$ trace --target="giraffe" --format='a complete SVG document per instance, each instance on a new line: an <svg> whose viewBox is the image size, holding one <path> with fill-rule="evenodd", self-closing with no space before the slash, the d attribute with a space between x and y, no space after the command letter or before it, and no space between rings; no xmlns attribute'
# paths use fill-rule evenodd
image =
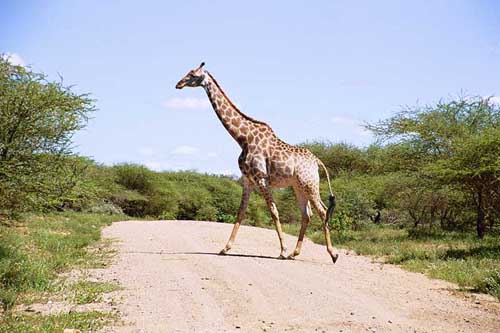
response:
<svg viewBox="0 0 500 333"><path fill-rule="evenodd" d="M202 67L206 64L202 63L199 67L188 72L176 85L177 90L186 87L203 87L217 116L231 136L235 139L242 149L238 162L242 175L243 192L237 218L226 246L220 252L221 256L225 254L231 249L245 214L251 192L256 188L261 192L270 211L278 236L281 250L278 259L293 259L300 254L305 232L312 215L311 203L318 213L322 221L326 244L326 248L334 264L338 258L338 254L334 254L329 231L328 223L335 207L335 198L332 192L328 172L324 164L307 149L288 144L278 138L270 126L263 122L254 119L241 112L227 96L213 76ZM280 188L293 186L302 217L301 227L295 249L287 258L285 255L286 249L278 211L272 196L272 188ZM320 198L318 169L320 165L325 171L330 192L328 209Z"/></svg>

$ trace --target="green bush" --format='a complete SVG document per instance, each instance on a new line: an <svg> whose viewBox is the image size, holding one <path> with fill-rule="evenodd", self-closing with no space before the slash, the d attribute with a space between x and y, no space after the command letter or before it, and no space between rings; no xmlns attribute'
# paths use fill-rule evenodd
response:
<svg viewBox="0 0 500 333"><path fill-rule="evenodd" d="M154 192L155 188L155 173L143 166L134 164L122 164L114 166L114 170L116 174L116 182L120 185L127 189L132 191L136 191L142 194L146 194Z"/></svg>
<svg viewBox="0 0 500 333"><path fill-rule="evenodd" d="M97 204L90 207L86 210L86 212L96 214L101 214L118 215L122 215L124 214L123 210L119 207L111 203L107 203L103 203Z"/></svg>
<svg viewBox="0 0 500 333"><path fill-rule="evenodd" d="M34 72L29 68L11 64L6 57L0 55L0 209L0 214L12 215L24 211L39 209L61 209L65 199L79 194L72 192L81 178L82 170L80 161L71 154L72 143L71 139L75 132L85 127L89 114L95 110L94 101L86 94L76 94L71 87L64 87L61 81L49 81L44 74Z"/></svg>
<svg viewBox="0 0 500 333"><path fill-rule="evenodd" d="M488 293L500 299L500 269L496 270L494 270L490 272L490 274L481 280L476 286L477 290L483 292Z"/></svg>
<svg viewBox="0 0 500 333"><path fill-rule="evenodd" d="M338 211L331 219L330 224L329 224L332 230L342 235L345 235L347 231L352 230L353 220L350 216L345 213L341 211Z"/></svg>

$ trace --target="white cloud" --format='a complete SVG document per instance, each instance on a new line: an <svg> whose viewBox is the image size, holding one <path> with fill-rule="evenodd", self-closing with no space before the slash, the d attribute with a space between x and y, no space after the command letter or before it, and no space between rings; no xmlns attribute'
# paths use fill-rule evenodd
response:
<svg viewBox="0 0 500 333"><path fill-rule="evenodd" d="M161 162L153 161L144 161L143 164L149 169L156 171L161 171L162 169L162 164Z"/></svg>
<svg viewBox="0 0 500 333"><path fill-rule="evenodd" d="M500 96L490 96L492 97L487 97L485 98L489 98L489 102L492 104L499 106L500 106Z"/></svg>
<svg viewBox="0 0 500 333"><path fill-rule="evenodd" d="M181 145L181 146L176 147L171 153L175 155L192 155L198 152L198 149L194 147L185 145Z"/></svg>
<svg viewBox="0 0 500 333"><path fill-rule="evenodd" d="M214 172L214 174L223 175L233 177L238 177L238 173L233 170L229 169L222 169L222 170Z"/></svg>
<svg viewBox="0 0 500 333"><path fill-rule="evenodd" d="M360 136L370 137L371 136L371 132L363 127L359 126L361 127L358 127L357 132Z"/></svg>
<svg viewBox="0 0 500 333"><path fill-rule="evenodd" d="M12 54L11 56L10 54L9 60L12 64L22 66L24 67L26 64L23 58L22 58L17 54Z"/></svg>
<svg viewBox="0 0 500 333"><path fill-rule="evenodd" d="M481 96L473 95L471 96L467 96L463 97L463 100L467 102L471 102L478 101L478 99L484 101L488 100L490 104L498 106L500 106L500 96L491 95L487 96Z"/></svg>
<svg viewBox="0 0 500 333"><path fill-rule="evenodd" d="M13 65L19 66L23 66L23 68L26 64L22 57L15 53L4 53L6 54L2 57L5 59Z"/></svg>
<svg viewBox="0 0 500 333"><path fill-rule="evenodd" d="M170 99L169 99L163 103L163 106L168 109L181 110L189 110L206 109L210 107L210 103L207 98L185 97L183 98L175 97Z"/></svg>
<svg viewBox="0 0 500 333"><path fill-rule="evenodd" d="M166 154L147 146L141 147L136 151L143 157L139 156L137 162L154 171L168 171L191 170L199 170L216 174L222 174L234 176L235 172L231 170L225 170L219 171L217 168L213 169L210 165L217 161L215 158L220 155L212 151L206 152L197 147L188 145L179 145Z"/></svg>

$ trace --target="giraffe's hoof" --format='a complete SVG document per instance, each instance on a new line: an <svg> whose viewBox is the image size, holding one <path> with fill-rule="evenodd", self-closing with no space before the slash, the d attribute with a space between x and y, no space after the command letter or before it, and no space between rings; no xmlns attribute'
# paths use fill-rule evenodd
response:
<svg viewBox="0 0 500 333"><path fill-rule="evenodd" d="M226 255L227 254L227 250L225 249L223 249L217 254L222 255Z"/></svg>
<svg viewBox="0 0 500 333"><path fill-rule="evenodd" d="M332 255L332 260L334 264L335 264L339 256L339 254L334 254L336 255Z"/></svg>
<svg viewBox="0 0 500 333"><path fill-rule="evenodd" d="M277 259L283 260L287 259L287 256L286 258L284 254L280 254Z"/></svg>
<svg viewBox="0 0 500 333"><path fill-rule="evenodd" d="M295 260L295 255L291 254L286 258L290 260Z"/></svg>

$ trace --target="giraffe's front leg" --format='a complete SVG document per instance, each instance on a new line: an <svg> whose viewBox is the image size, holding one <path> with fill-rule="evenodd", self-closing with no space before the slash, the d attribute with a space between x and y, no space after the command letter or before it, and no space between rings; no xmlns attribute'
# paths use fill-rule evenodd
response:
<svg viewBox="0 0 500 333"><path fill-rule="evenodd" d="M233 227L233 229L229 239L225 247L218 253L222 255L227 253L231 248L234 241L240 225L244 218L245 212L248 205L250 195L253 189L253 186L247 178L243 176L243 188L242 197L236 221Z"/></svg>
<svg viewBox="0 0 500 333"><path fill-rule="evenodd" d="M275 224L279 239L280 243L281 250L280 254L278 258L281 259L286 259L285 253L287 249L284 242L284 235L281 228L278 211L273 199L271 190L268 183L266 179L260 179L258 182L258 186L266 202L271 213L272 218Z"/></svg>

